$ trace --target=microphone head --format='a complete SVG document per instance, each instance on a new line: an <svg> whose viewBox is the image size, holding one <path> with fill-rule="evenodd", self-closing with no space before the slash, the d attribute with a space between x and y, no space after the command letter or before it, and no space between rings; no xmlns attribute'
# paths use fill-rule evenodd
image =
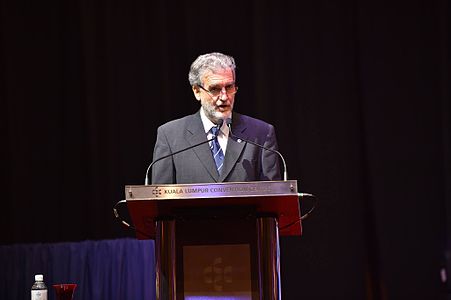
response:
<svg viewBox="0 0 451 300"><path fill-rule="evenodd" d="M231 118L227 118L225 121L227 126L230 127L232 122L232 119Z"/></svg>
<svg viewBox="0 0 451 300"><path fill-rule="evenodd" d="M224 122L224 120L223 119L219 119L217 123L216 123L218 128L221 128Z"/></svg>

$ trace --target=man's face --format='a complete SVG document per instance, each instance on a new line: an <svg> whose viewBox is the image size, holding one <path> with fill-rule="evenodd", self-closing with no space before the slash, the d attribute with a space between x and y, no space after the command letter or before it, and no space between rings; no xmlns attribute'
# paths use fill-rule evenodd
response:
<svg viewBox="0 0 451 300"><path fill-rule="evenodd" d="M217 123L219 119L225 119L232 116L231 115L233 108L235 93L226 93L226 87L234 86L235 82L233 71L230 69L225 69L221 70L216 70L215 72L207 71L202 78L202 85L203 89L194 85L193 90L194 94L197 100L200 101L206 115L212 122ZM218 88L222 92L216 97L207 92L217 90Z"/></svg>

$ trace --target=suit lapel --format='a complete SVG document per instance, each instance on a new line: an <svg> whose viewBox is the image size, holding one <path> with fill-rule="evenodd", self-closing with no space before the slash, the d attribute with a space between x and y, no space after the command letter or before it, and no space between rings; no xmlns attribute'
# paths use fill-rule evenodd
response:
<svg viewBox="0 0 451 300"><path fill-rule="evenodd" d="M202 142L206 140L206 136L199 112L191 116L193 117L187 122L187 127L185 133L185 138L191 146ZM192 149L195 153L198 158L207 171L216 182L218 181L219 177L212 155L208 142ZM195 176L195 174L192 175Z"/></svg>
<svg viewBox="0 0 451 300"><path fill-rule="evenodd" d="M220 177L218 182L223 182L235 166L246 144L246 142L231 136L229 132L229 135L223 169ZM246 125L242 121L241 114L233 113L232 131L234 134L247 139L245 135Z"/></svg>

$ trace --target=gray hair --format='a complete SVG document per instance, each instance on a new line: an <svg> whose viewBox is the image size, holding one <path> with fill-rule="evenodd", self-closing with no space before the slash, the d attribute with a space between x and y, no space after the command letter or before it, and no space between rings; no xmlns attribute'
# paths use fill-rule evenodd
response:
<svg viewBox="0 0 451 300"><path fill-rule="evenodd" d="M213 72L218 71L216 70L232 69L233 75L235 79L235 71L236 67L235 62L233 57L218 52L208 53L209 54L200 55L191 65L189 73L189 82L191 86L202 85L202 78L207 70Z"/></svg>

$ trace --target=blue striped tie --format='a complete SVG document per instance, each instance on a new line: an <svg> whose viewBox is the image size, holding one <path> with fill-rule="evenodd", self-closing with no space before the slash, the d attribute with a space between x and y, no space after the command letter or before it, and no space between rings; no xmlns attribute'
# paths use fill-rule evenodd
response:
<svg viewBox="0 0 451 300"><path fill-rule="evenodd" d="M212 152L218 173L219 174L221 174L221 170L223 166L224 156L224 154L220 145L218 141L217 137L219 133L219 127L216 126L211 128L211 130L210 130L214 137L216 137L211 143L210 148Z"/></svg>

